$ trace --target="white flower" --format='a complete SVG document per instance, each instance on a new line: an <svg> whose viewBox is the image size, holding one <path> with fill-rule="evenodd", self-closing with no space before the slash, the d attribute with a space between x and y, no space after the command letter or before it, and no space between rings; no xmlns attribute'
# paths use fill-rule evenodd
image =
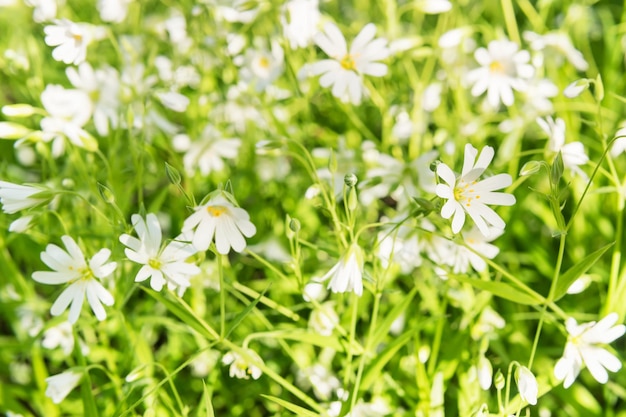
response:
<svg viewBox="0 0 626 417"><path fill-rule="evenodd" d="M467 273L470 265L475 271L480 272L484 271L487 266L486 261L482 258L493 259L499 252L499 248L489 243L503 234L504 230L493 227L490 227L487 236L483 235L476 226L462 236L467 247L453 243L450 247L447 255L442 261L452 267L455 274L460 274Z"/></svg>
<svg viewBox="0 0 626 417"><path fill-rule="evenodd" d="M621 128L615 133L615 137L618 137L614 141L612 145L610 153L612 157L616 157L620 154L626 152L626 123L622 123Z"/></svg>
<svg viewBox="0 0 626 417"><path fill-rule="evenodd" d="M519 393L521 398L525 401L532 405L537 405L538 385L536 379L532 372L528 368L523 366L519 366L516 371L516 382L518 386Z"/></svg>
<svg viewBox="0 0 626 417"><path fill-rule="evenodd" d="M389 50L387 46L387 40L383 38L375 39L376 27L371 23L367 24L356 37L352 43L349 52L344 36L335 24L329 22L324 27L324 32L318 32L314 38L315 43L332 59L326 59L307 66L304 70L308 75L313 76L321 75L319 82L322 87L332 87L332 94L343 101L358 105L365 91L365 87L362 79L363 75L380 77L387 74L387 65L376 61L386 59L389 55Z"/></svg>
<svg viewBox="0 0 626 417"><path fill-rule="evenodd" d="M426 14L437 14L444 13L452 9L452 3L448 0L419 0L415 2L415 7L421 11Z"/></svg>
<svg viewBox="0 0 626 417"><path fill-rule="evenodd" d="M161 91L154 94L161 102L165 107L176 112L184 112L187 108L190 102L189 98L182 94L175 91Z"/></svg>
<svg viewBox="0 0 626 417"><path fill-rule="evenodd" d="M597 345L611 343L626 332L626 328L623 324L615 325L619 317L616 313L611 313L598 322L593 322L578 324L576 320L570 317L566 322L566 328L569 334L562 358L557 361L554 370L554 374L557 379L564 381L564 388L571 387L584 365L588 368L595 380L602 384L608 383L608 375L607 371L616 372L622 367L621 361L614 355L604 348Z"/></svg>
<svg viewBox="0 0 626 417"><path fill-rule="evenodd" d="M78 384L82 376L82 374L72 371L68 371L46 378L47 387L45 393L46 396L52 399L53 403L58 404L62 402L67 396Z"/></svg>
<svg viewBox="0 0 626 417"><path fill-rule="evenodd" d="M306 389L313 389L314 393L318 399L325 401L329 400L334 392L340 388L341 384L338 378L333 374L331 372L328 367L321 364L321 363L317 363L308 368L298 370L296 378L298 385Z"/></svg>
<svg viewBox="0 0 626 417"><path fill-rule="evenodd" d="M165 283L174 288L181 287L188 287L190 277L201 273L200 268L193 264L185 262L189 257L196 253L196 249L190 244L182 241L182 236L170 242L163 248L161 247L162 239L161 227L155 214L148 213L145 220L138 214L131 215L131 221L139 239L124 233L119 237L120 242L126 246L125 253L128 258L134 262L143 265L135 277L135 282L142 282L149 278L151 288L160 292Z"/></svg>
<svg viewBox="0 0 626 417"><path fill-rule="evenodd" d="M568 98L574 98L579 95L589 87L589 81L586 79L579 79L569 84L563 91L563 95Z"/></svg>
<svg viewBox="0 0 626 417"><path fill-rule="evenodd" d="M449 199L442 207L441 214L443 218L448 219L453 216L452 225L452 233L458 233L465 222L465 212L467 212L483 235L488 236L490 232L488 224L503 230L506 225L502 218L486 204L509 206L515 204L515 197L511 194L493 191L509 186L512 182L511 176L507 174L500 174L478 181L478 179L484 172L493 158L494 154L493 148L488 146L484 147L476 162L477 150L470 144L466 144L465 149L465 157L461 175L457 178L452 170L445 163L440 163L437 167L437 174L447 184L437 184L436 193L439 197Z"/></svg>
<svg viewBox="0 0 626 417"><path fill-rule="evenodd" d="M96 278L100 279L108 277L115 269L117 264L113 262L106 263L112 252L108 249L102 249L93 256L87 263L81 250L74 240L66 235L61 238L67 250L64 250L55 244L48 244L45 251L41 253L41 260L54 271L37 271L32 274L33 279L40 283L54 285L70 283L51 306L51 314L58 317L71 304L68 320L72 324L77 322L85 296L97 319L101 321L107 317L102 304L109 306L114 302L113 296L108 292Z"/></svg>
<svg viewBox="0 0 626 417"><path fill-rule="evenodd" d="M16 233L24 233L31 225L32 220L33 222L34 216L32 215L27 215L14 220L9 226L8 231Z"/></svg>
<svg viewBox="0 0 626 417"><path fill-rule="evenodd" d="M94 70L89 63L85 62L78 66L78 68L70 67L66 68L66 74L72 85L79 90L87 94L93 105L93 121L97 131L102 136L106 136L109 131L109 126L116 128L118 123L120 108L120 82L118 72L113 68L108 66L101 69Z"/></svg>
<svg viewBox="0 0 626 417"><path fill-rule="evenodd" d="M416 267L420 266L422 262L422 258L419 254L420 250L420 244L417 232L417 228L405 224L401 224L396 228L387 228L379 232L378 237L378 256L384 269L387 268L391 261L399 266L402 273L407 274L411 273Z"/></svg>
<svg viewBox="0 0 626 417"><path fill-rule="evenodd" d="M126 17L128 10L128 5L134 0L98 0L97 4L97 8L99 12L101 19L106 22L110 22L119 23L123 21Z"/></svg>
<svg viewBox="0 0 626 417"><path fill-rule="evenodd" d="M48 328L44 333L42 342L42 346L47 349L55 349L60 346L65 355L68 356L73 352L75 341L71 323L65 321L56 326ZM84 356L87 355L90 351L88 346L86 346L79 338L79 345Z"/></svg>
<svg viewBox="0 0 626 417"><path fill-rule="evenodd" d="M331 301L319 305L319 308L315 308L311 313L309 318L308 327L317 333L323 336L330 336L335 328L339 323L339 317L336 312L334 307L334 303Z"/></svg>
<svg viewBox="0 0 626 417"><path fill-rule="evenodd" d="M215 237L215 245L218 253L227 255L231 248L237 252L242 252L246 246L244 236L249 238L255 235L256 227L249 221L249 215L244 209L236 207L220 193L209 200L206 204L196 207L194 212L184 221L183 232L189 232L195 229L191 243L200 251L207 250L211 242Z"/></svg>
<svg viewBox="0 0 626 417"><path fill-rule="evenodd" d="M349 291L353 291L356 295L361 296L363 291L362 277L364 260L362 250L358 245L353 244L329 272L322 277L321 282L331 278L328 287L333 293L343 293Z"/></svg>
<svg viewBox="0 0 626 417"><path fill-rule="evenodd" d="M25 4L31 7L34 7L33 14L33 20L38 23L51 20L55 18L57 13L57 0L25 0Z"/></svg>
<svg viewBox="0 0 626 417"><path fill-rule="evenodd" d="M43 132L45 141L53 141L53 155L58 156L64 150L63 138L67 138L75 145L93 151L97 148L97 141L87 132L82 128L91 118L93 106L90 97L83 91L72 89L66 89L59 85L47 85L45 89L41 94L41 101L48 115L41 120L40 125Z"/></svg>
<svg viewBox="0 0 626 417"><path fill-rule="evenodd" d="M568 35L562 32L554 32L542 35L529 31L525 31L523 34L524 39L530 43L532 49L538 51L542 51L546 50L549 53L545 54L550 57L555 56L553 52L555 50L564 55L569 62L579 71L586 71L589 66L582 53L574 47Z"/></svg>
<svg viewBox="0 0 626 417"><path fill-rule="evenodd" d="M32 186L16 184L4 181L0 181L0 202L3 207L3 211L8 214L12 214L22 210L30 208L42 203L47 200L44 198L38 198L32 197L44 191L42 189Z"/></svg>
<svg viewBox="0 0 626 417"><path fill-rule="evenodd" d="M484 354L480 354L477 367L477 374L478 380L480 387L484 390L489 390L491 386L493 377L493 368L490 361L486 358Z"/></svg>
<svg viewBox="0 0 626 417"><path fill-rule="evenodd" d="M271 50L264 49L259 49L247 48L240 72L240 76L241 80L248 84L253 85L257 92L264 91L281 75L284 70L284 53L278 42L272 42L271 46Z"/></svg>
<svg viewBox="0 0 626 417"><path fill-rule="evenodd" d="M222 363L226 365L230 365L229 370L229 376L241 379L249 379L251 375L254 380L258 379L262 374L261 369L252 362L263 363L263 362L256 352L246 348L245 357L236 352L232 351L226 353L222 359Z"/></svg>
<svg viewBox="0 0 626 417"><path fill-rule="evenodd" d="M81 23L76 23L66 19L55 20L55 24L44 27L45 36L45 43L50 46L56 46L52 53L53 58L66 64L71 64L78 65L85 60L88 45L94 40L102 36L97 28L89 24Z"/></svg>
<svg viewBox="0 0 626 417"><path fill-rule="evenodd" d="M186 135L177 135L175 145L176 150L185 152L183 159L184 166L187 173L192 177L198 171L204 176L208 175L212 172L222 172L226 166L225 160L237 158L241 144L241 140L236 138L226 138L213 126L207 125L202 132L199 138L193 141Z"/></svg>
<svg viewBox="0 0 626 417"><path fill-rule="evenodd" d="M561 152L564 167L570 169L573 173L577 173L586 178L586 174L578 167L587 163L589 159L585 152L583 144L577 141L565 144L565 124L564 120L560 118L554 119L550 116L544 119L538 117L536 121L549 138L548 148L555 153Z"/></svg>
<svg viewBox="0 0 626 417"><path fill-rule="evenodd" d="M283 13L281 16L281 22L285 36L289 41L292 49L308 47L318 29L317 28L321 15L318 6L318 0L291 0L283 5Z"/></svg>
<svg viewBox="0 0 626 417"><path fill-rule="evenodd" d="M487 101L493 108L497 108L501 102L507 106L511 106L514 102L513 90L524 91L527 87L525 80L533 76L534 68L529 63L530 55L526 50L519 51L519 46L514 42L506 40L490 41L487 49L480 47L475 52L475 59L482 66L472 70L467 74L467 81L473 85L471 94L476 97L487 91Z"/></svg>

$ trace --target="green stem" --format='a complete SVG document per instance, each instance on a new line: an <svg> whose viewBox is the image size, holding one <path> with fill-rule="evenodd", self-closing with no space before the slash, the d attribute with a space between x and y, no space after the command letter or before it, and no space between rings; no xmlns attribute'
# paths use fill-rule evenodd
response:
<svg viewBox="0 0 626 417"><path fill-rule="evenodd" d="M510 39L517 43L519 45L521 45L521 41L517 24L515 16L515 11L511 0L501 0L501 4L504 16L505 22Z"/></svg>
<svg viewBox="0 0 626 417"><path fill-rule="evenodd" d="M440 309L441 313L440 317L438 321L431 349L427 371L429 376L432 377L434 374L436 369L442 338L444 326L446 322L446 313L448 300L445 297L443 300L443 304Z"/></svg>
<svg viewBox="0 0 626 417"><path fill-rule="evenodd" d="M225 335L225 331L226 327L225 318L226 313L225 308L226 289L225 287L224 276L222 255L218 254L217 257L218 271L220 286L220 339L223 339Z"/></svg>

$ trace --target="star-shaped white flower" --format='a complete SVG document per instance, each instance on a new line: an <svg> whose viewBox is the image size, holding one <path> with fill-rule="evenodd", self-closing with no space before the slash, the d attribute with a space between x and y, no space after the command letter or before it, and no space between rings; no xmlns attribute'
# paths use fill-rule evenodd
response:
<svg viewBox="0 0 626 417"><path fill-rule="evenodd" d="M387 65L376 61L386 59L390 54L387 44L387 40L383 38L374 39L376 28L373 23L367 24L356 37L348 50L346 40L337 26L329 22L324 27L324 31L316 34L313 41L328 55L332 58L320 61L305 67L305 73L311 76L321 75L319 82L322 87L332 87L332 94L343 101L358 105L366 91L362 79L363 75L379 77L386 75L387 71Z"/></svg>
<svg viewBox="0 0 626 417"><path fill-rule="evenodd" d="M119 237L120 242L126 246L125 254L132 261L143 265L135 277L135 282L142 282L149 278L152 289L159 292L166 283L172 289L180 287L189 287L189 277L199 274L201 270L195 265L185 261L198 251L181 237L172 241L162 248L162 235L160 225L155 214L149 213L144 220L139 214L133 214L131 220L134 228L139 238L124 234Z"/></svg>
<svg viewBox="0 0 626 417"><path fill-rule="evenodd" d="M608 375L607 371L616 372L622 367L621 361L614 355L604 348L597 345L611 343L626 332L626 328L623 324L615 325L618 319L617 313L611 313L598 322L583 323L579 325L575 319L569 317L566 322L566 328L569 334L568 340L565 347L563 356L557 362L554 369L554 374L557 379L564 381L564 388L570 387L576 379L584 365L588 368L595 380L602 384L608 383Z"/></svg>
<svg viewBox="0 0 626 417"><path fill-rule="evenodd" d="M250 222L248 213L243 209L235 206L220 193L212 198L205 204L195 208L195 212L186 219L183 225L183 233L193 231L192 244L200 251L207 250L214 238L217 252L225 255L232 249L237 252L242 252L246 246L244 236L249 238L255 235L256 227Z"/></svg>
<svg viewBox="0 0 626 417"><path fill-rule="evenodd" d="M488 146L484 147L477 160L478 151L470 143L465 146L465 154L464 163L461 175L457 178L453 171L445 163L440 163L437 167L437 174L446 184L438 184L435 191L438 196L448 200L443 206L441 212L442 217L446 219L452 218L452 233L459 233L465 222L465 213L467 212L483 235L488 237L490 233L489 225L503 230L506 225L500 216L486 204L509 206L515 204L515 197L511 194L495 191L511 185L513 179L507 174L498 174L480 181L477 180L484 172L494 157L494 149Z"/></svg>
<svg viewBox="0 0 626 417"><path fill-rule="evenodd" d="M85 296L97 319L101 321L107 317L103 305L111 306L114 301L113 297L98 280L110 276L118 265L114 262L107 263L111 253L110 249L101 249L87 262L80 248L72 238L66 235L61 238L66 248L66 251L54 244L47 245L46 250L41 253L41 260L54 271L37 271L32 274L33 279L40 283L54 285L70 283L51 306L51 315L59 316L71 305L68 320L72 324L76 322L79 316Z"/></svg>

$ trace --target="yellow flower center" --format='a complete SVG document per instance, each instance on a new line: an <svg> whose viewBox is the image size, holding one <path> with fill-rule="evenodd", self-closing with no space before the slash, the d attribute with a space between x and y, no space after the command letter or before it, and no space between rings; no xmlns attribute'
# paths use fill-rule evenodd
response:
<svg viewBox="0 0 626 417"><path fill-rule="evenodd" d="M213 217L218 217L227 212L227 208L223 206L215 205L217 206L208 206L206 209L209 214Z"/></svg>
<svg viewBox="0 0 626 417"><path fill-rule="evenodd" d="M476 184L476 180L468 184L463 182L458 186L454 188L454 199L460 203L465 205L466 207L470 207L473 199L479 199L481 195L474 195L475 191L476 190L472 187Z"/></svg>
<svg viewBox="0 0 626 417"><path fill-rule="evenodd" d="M505 69L503 64L501 62L497 61L492 61L489 66L490 72L495 73L503 73Z"/></svg>
<svg viewBox="0 0 626 417"><path fill-rule="evenodd" d="M342 67L347 70L356 70L356 66L355 62L353 58L350 54L346 54L339 62Z"/></svg>
<svg viewBox="0 0 626 417"><path fill-rule="evenodd" d="M159 269L161 268L162 264L160 260L153 258L152 258L148 261L148 265L154 269L158 270Z"/></svg>
<svg viewBox="0 0 626 417"><path fill-rule="evenodd" d="M270 62L268 58L264 56L258 59L258 65L262 68L266 69L270 67Z"/></svg>

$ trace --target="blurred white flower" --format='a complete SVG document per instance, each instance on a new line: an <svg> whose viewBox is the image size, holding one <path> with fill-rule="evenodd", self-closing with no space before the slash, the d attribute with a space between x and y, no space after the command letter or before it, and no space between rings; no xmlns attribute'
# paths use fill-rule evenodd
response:
<svg viewBox="0 0 626 417"><path fill-rule="evenodd" d="M334 302L331 301L320 304L319 308L315 308L311 313L309 318L308 327L317 333L323 336L330 336L335 328L339 323L339 317L336 312L334 306Z"/></svg>
<svg viewBox="0 0 626 417"><path fill-rule="evenodd" d="M616 157L620 154L626 152L626 123L622 122L620 129L617 130L614 136L618 138L613 142L610 153L612 157Z"/></svg>
<svg viewBox="0 0 626 417"><path fill-rule="evenodd" d="M200 273L200 268L193 264L186 262L189 257L196 253L196 249L189 243L184 241L184 237L180 236L162 247L162 232L157 216L150 212L145 219L136 213L131 216L131 221L137 234L138 238L123 233L118 240L127 247L124 254L133 262L143 265L135 277L135 282L142 282L149 278L151 288L159 292L166 283L172 289L180 287L189 287L189 278Z"/></svg>
<svg viewBox="0 0 626 417"><path fill-rule="evenodd" d="M512 185L512 177L507 174L500 174L478 181L479 177L485 172L494 155L493 147L485 146L476 161L478 150L468 143L465 147L465 157L461 175L457 178L453 171L445 163L440 163L437 167L437 174L447 184L439 183L436 188L436 194L440 197L448 200L443 206L441 212L442 217L446 219L453 217L452 224L452 230L455 234L459 232L465 223L465 212L467 212L483 235L489 237L490 230L488 224L502 230L506 225L500 216L486 204L509 206L515 204L515 197L511 194L493 191Z"/></svg>
<svg viewBox="0 0 626 417"><path fill-rule="evenodd" d="M53 403L58 404L62 402L67 396L78 384L82 376L82 374L72 371L66 371L46 378L47 387L45 393L46 396L52 399Z"/></svg>
<svg viewBox="0 0 626 417"><path fill-rule="evenodd" d="M94 137L82 128L91 118L93 107L90 97L83 91L75 89L66 89L59 85L49 84L41 94L42 104L48 115L41 120L40 125L43 132L43 140L47 142L53 141L53 156L58 156L64 151L64 137L75 145L90 151L97 150L98 144Z"/></svg>
<svg viewBox="0 0 626 417"><path fill-rule="evenodd" d="M477 368L476 368L478 380L480 387L484 390L489 390L491 386L493 377L493 368L490 361L481 353L478 360Z"/></svg>
<svg viewBox="0 0 626 417"><path fill-rule="evenodd" d="M556 153L561 152L564 167L570 169L573 173L577 173L584 178L587 178L586 174L578 167L587 163L589 159L586 153L582 142L572 142L565 145L565 132L566 128L564 120L560 118L554 119L550 116L543 118L537 118L536 121L544 132L548 135L549 140L548 145L550 151Z"/></svg>
<svg viewBox="0 0 626 417"><path fill-rule="evenodd" d="M245 53L243 62L240 71L240 77L244 82L253 86L257 92L263 91L275 81L284 71L284 54L282 49L277 42L272 42L271 46L271 50L248 48Z"/></svg>
<svg viewBox="0 0 626 417"><path fill-rule="evenodd" d="M463 240L468 247L452 243L448 256L443 261L451 267L452 267L455 274L467 273L470 266L477 272L481 272L485 270L487 266L486 261L482 258L493 259L499 252L499 248L489 243L503 234L504 230L490 226L487 237L475 226L467 232L463 234Z"/></svg>
<svg viewBox="0 0 626 417"><path fill-rule="evenodd" d="M10 214L36 206L46 201L46 198L41 198L33 197L45 190L40 188L28 185L20 185L5 181L0 181L0 202L5 213Z"/></svg>
<svg viewBox="0 0 626 417"><path fill-rule="evenodd" d="M327 59L308 65L301 70L309 76L321 75L319 82L322 87L332 87L332 94L344 102L350 102L356 105L360 104L362 98L366 91L363 81L363 75L379 77L387 75L387 65L376 61L386 59L389 55L389 50L387 46L387 40L383 38L374 39L376 32L376 26L372 23L367 24L356 37L353 41L349 51L344 36L335 24L329 22L324 27L324 31L316 34L314 38L315 43L332 59Z"/></svg>
<svg viewBox="0 0 626 417"><path fill-rule="evenodd" d="M420 244L417 233L418 229L401 223L398 227L388 228L380 231L378 235L378 256L381 261L382 268L387 268L391 262L398 265L403 274L409 274L422 263L422 258L419 254L420 250ZM393 225L393 219L390 223Z"/></svg>
<svg viewBox="0 0 626 417"><path fill-rule="evenodd" d="M106 22L120 23L126 18L129 4L134 0L98 0L97 4L97 8L99 12L101 19Z"/></svg>
<svg viewBox="0 0 626 417"><path fill-rule="evenodd" d="M256 18L260 10L260 5L257 3L252 3L248 0L217 0L217 4L215 9L215 13L217 17L229 22L250 23Z"/></svg>
<svg viewBox="0 0 626 417"><path fill-rule="evenodd" d="M467 75L467 81L473 85L471 94L476 97L487 92L487 100L491 107L498 108L501 101L505 106L511 106L514 102L513 90L525 92L527 85L526 80L533 76L534 68L529 64L530 55L526 50L519 51L519 46L514 42L506 40L491 41L486 49L481 47L476 50L474 55L476 60L481 66L470 71Z"/></svg>
<svg viewBox="0 0 626 417"><path fill-rule="evenodd" d="M87 48L90 43L103 37L102 29L86 23L76 23L66 19L55 20L55 24L44 27L45 39L45 43L49 46L55 46L52 55L55 60L64 62L66 64L72 64L77 65L83 62L86 58Z"/></svg>
<svg viewBox="0 0 626 417"><path fill-rule="evenodd" d="M582 53L574 47L568 35L563 32L553 32L541 35L531 31L525 31L523 34L524 39L529 42L532 49L536 51L545 51L547 57L559 56L552 52L556 51L564 56L578 71L586 71L589 66Z"/></svg>
<svg viewBox="0 0 626 417"><path fill-rule="evenodd" d="M251 377L256 380L262 375L262 370L254 363L264 363L257 353L250 349L246 349L245 352L246 356L245 357L236 352L232 351L227 352L222 359L222 363L226 365L230 365L229 370L229 374L231 378L234 377L241 379L249 379Z"/></svg>
<svg viewBox="0 0 626 417"><path fill-rule="evenodd" d="M521 399L532 405L537 405L538 386L536 378L533 374L528 368L523 366L519 366L516 370L516 381Z"/></svg>
<svg viewBox="0 0 626 417"><path fill-rule="evenodd" d="M249 238L255 235L256 227L250 222L248 213L243 209L235 206L220 193L211 198L206 204L196 207L194 212L183 223L183 233L193 231L192 244L200 251L206 251L214 239L217 252L225 255L232 249L237 252L242 252L246 246L244 236Z"/></svg>
<svg viewBox="0 0 626 417"><path fill-rule="evenodd" d="M608 344L620 337L626 332L626 328L623 324L615 325L619 317L617 313L610 313L598 322L592 322L580 324L573 318L568 318L565 323L568 334L568 338L563 355L557 362L554 369L554 374L557 379L564 381L564 388L570 387L576 379L585 364L596 381L602 384L608 383L608 375L607 371L616 372L622 367L621 361L613 354L599 345Z"/></svg>
<svg viewBox="0 0 626 417"><path fill-rule="evenodd" d="M178 112L184 112L187 108L190 102L189 98L182 94L178 92L174 91L162 91L154 93L155 95L165 107L173 111Z"/></svg>
<svg viewBox="0 0 626 417"><path fill-rule="evenodd" d="M114 68L106 66L100 69L94 70L89 63L85 62L79 65L78 68L70 67L66 68L66 74L72 85L79 90L87 94L93 104L93 121L97 131L102 136L106 136L109 132L109 127L116 128L118 123L120 108L120 85L119 74Z"/></svg>
<svg viewBox="0 0 626 417"><path fill-rule="evenodd" d="M71 322L66 321L49 328L43 333L42 346L47 349L55 349L60 346L63 352L67 357L71 354L74 348L75 341ZM82 342L82 340L78 339L82 354L87 355L90 351L89 347Z"/></svg>
<svg viewBox="0 0 626 417"><path fill-rule="evenodd" d="M452 3L448 0L417 0L414 7L426 14L437 14L444 13L452 9Z"/></svg>
<svg viewBox="0 0 626 417"><path fill-rule="evenodd" d="M325 366L319 363L317 363L306 369L299 370L296 377L298 384L305 389L310 389L312 388L315 395L319 400L326 401L330 399L335 391L340 388L341 384L338 378Z"/></svg>
<svg viewBox="0 0 626 417"><path fill-rule="evenodd" d="M18 233L23 233L30 228L32 221L35 217L32 215L27 215L19 218L15 220L9 225L8 230L9 232Z"/></svg>
<svg viewBox="0 0 626 417"><path fill-rule="evenodd" d="M330 280L327 288L336 293L342 293L350 291L361 297L363 290L362 278L364 258L361 248L356 244L352 244L344 255L340 259L337 264L331 268L329 272L322 277L320 281Z"/></svg>
<svg viewBox="0 0 626 417"><path fill-rule="evenodd" d="M56 17L58 5L56 0L24 0L26 5L34 8L33 13L33 20L38 23L52 20Z"/></svg>
<svg viewBox="0 0 626 417"><path fill-rule="evenodd" d="M177 150L186 152L183 158L183 164L188 175L193 176L198 171L204 176L208 175L212 172L222 172L226 165L224 160L237 158L241 144L241 140L236 138L226 138L213 126L207 125L204 129L199 138L181 146ZM178 144L182 143L179 137Z"/></svg>
<svg viewBox="0 0 626 417"><path fill-rule="evenodd" d="M58 316L64 312L71 303L68 321L73 324L77 322L85 296L97 319L101 321L106 318L106 312L101 304L109 306L113 305L114 299L110 292L106 290L98 280L110 276L117 266L116 262L107 262L112 252L108 249L101 249L87 262L80 248L70 236L65 235L61 238L66 248L66 251L54 244L48 244L45 251L41 253L41 260L54 271L37 271L32 274L32 278L37 282L50 285L69 284L53 304L50 311L53 316Z"/></svg>
<svg viewBox="0 0 626 417"><path fill-rule="evenodd" d="M318 6L318 0L289 0L283 7L281 17L281 22L285 36L289 41L292 49L300 48L304 48L310 45L318 29L317 27L319 23L321 15Z"/></svg>
<svg viewBox="0 0 626 417"><path fill-rule="evenodd" d="M589 80L585 79L580 79L571 83L564 89L563 94L566 98L574 98L578 96L589 87Z"/></svg>

